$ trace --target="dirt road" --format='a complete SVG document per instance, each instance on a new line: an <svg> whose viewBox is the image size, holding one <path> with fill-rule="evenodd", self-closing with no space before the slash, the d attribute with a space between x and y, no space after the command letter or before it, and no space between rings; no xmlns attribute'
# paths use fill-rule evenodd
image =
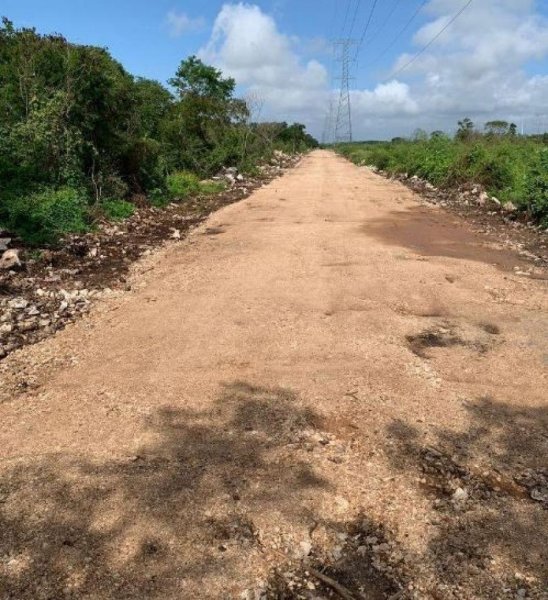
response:
<svg viewBox="0 0 548 600"><path fill-rule="evenodd" d="M186 240L169 246L143 264L138 290L110 300L92 316L51 339L10 356L5 364L24 370L33 388L0 405L0 598L250 598L371 598L542 598L547 584L548 422L547 391L548 333L546 282L514 274L522 260L440 210L422 205L409 190L324 151L315 151L291 172L241 202L221 210Z"/></svg>

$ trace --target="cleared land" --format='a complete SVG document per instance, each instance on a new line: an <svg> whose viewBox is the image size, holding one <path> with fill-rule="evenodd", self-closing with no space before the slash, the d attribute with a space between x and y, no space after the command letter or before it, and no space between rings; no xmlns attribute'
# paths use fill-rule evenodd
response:
<svg viewBox="0 0 548 600"><path fill-rule="evenodd" d="M309 154L300 166L243 201L220 210L184 242L171 245L148 260L139 290L109 301L91 317L45 341L9 356L4 363L32 380L32 389L0 404L0 598L260 598L262 591L272 598L451 598L542 597L547 584L548 410L546 405L548 310L545 279L526 276L530 265L492 239L474 234L465 222L420 202L406 187L363 170L326 151Z"/></svg>

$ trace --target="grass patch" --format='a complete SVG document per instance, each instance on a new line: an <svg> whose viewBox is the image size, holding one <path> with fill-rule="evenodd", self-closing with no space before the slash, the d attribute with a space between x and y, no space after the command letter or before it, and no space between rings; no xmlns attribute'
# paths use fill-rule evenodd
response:
<svg viewBox="0 0 548 600"><path fill-rule="evenodd" d="M171 174L167 178L167 190L169 195L172 199L183 200L200 192L200 180L195 174L183 171L179 171Z"/></svg>
<svg viewBox="0 0 548 600"><path fill-rule="evenodd" d="M206 195L212 195L223 192L226 188L226 183L222 181L217 181L208 180L200 182L199 187L199 193Z"/></svg>
<svg viewBox="0 0 548 600"><path fill-rule="evenodd" d="M167 195L173 200L183 200L200 194L207 195L213 195L221 192L225 190L226 186L225 182L209 180L200 181L197 175L193 173L185 171L180 171L171 174L167 178Z"/></svg>
<svg viewBox="0 0 548 600"><path fill-rule="evenodd" d="M131 217L135 211L135 205L129 202L122 200L106 200L101 203L101 208L105 217L110 220L122 220Z"/></svg>

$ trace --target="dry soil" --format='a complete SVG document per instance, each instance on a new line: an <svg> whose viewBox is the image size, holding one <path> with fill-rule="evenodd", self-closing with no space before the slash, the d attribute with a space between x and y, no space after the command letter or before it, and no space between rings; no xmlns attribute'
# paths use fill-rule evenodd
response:
<svg viewBox="0 0 548 600"><path fill-rule="evenodd" d="M411 191L325 151L314 151L293 170L241 202L221 209L183 242L174 242L147 259L135 275L138 289L109 300L83 320L47 340L13 353L5 360L13 378L26 376L33 384L0 405L0 598L160 598L164 599L303 598L544 598L547 590L548 416L547 399L548 331L546 281L525 276L528 264L490 238L473 233L464 221L420 202Z"/></svg>

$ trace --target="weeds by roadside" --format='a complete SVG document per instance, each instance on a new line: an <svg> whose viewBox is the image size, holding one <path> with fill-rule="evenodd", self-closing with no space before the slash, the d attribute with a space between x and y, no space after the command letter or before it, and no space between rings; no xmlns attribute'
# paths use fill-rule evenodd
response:
<svg viewBox="0 0 548 600"><path fill-rule="evenodd" d="M397 139L391 142L376 144L360 143L339 145L337 150L357 165L370 165L389 173L415 175L439 187L457 187L464 184L478 184L503 203L511 203L541 225L548 226L548 147L542 140L515 136L494 137L478 136L470 140L451 139L447 136L440 135L424 140L409 140Z"/></svg>

